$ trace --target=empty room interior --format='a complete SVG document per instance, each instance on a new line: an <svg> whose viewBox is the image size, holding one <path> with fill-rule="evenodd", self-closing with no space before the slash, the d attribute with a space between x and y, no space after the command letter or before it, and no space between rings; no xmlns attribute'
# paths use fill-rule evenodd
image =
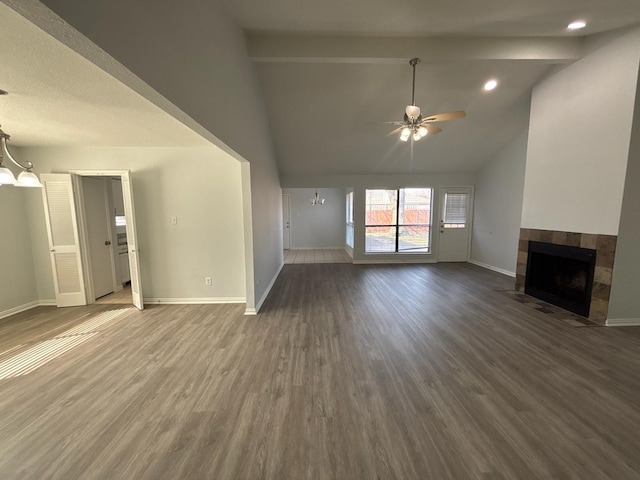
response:
<svg viewBox="0 0 640 480"><path fill-rule="evenodd" d="M640 11L637 0L401 1L296 2L292 0L158 0L0 0L0 479L636 479L640 477Z"/></svg>

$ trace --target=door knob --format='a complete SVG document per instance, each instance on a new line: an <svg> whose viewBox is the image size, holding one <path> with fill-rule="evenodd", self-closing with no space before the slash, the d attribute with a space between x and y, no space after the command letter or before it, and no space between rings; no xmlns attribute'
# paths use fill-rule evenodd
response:
<svg viewBox="0 0 640 480"><path fill-rule="evenodd" d="M103 243L107 246L111 245L111 241L108 240Z"/></svg>

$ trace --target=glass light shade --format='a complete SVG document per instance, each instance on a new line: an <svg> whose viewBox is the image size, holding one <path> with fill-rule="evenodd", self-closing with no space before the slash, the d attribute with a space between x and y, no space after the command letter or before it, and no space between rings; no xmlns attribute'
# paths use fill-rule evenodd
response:
<svg viewBox="0 0 640 480"><path fill-rule="evenodd" d="M422 138L428 134L428 131L425 126L421 126L418 130L418 132Z"/></svg>
<svg viewBox="0 0 640 480"><path fill-rule="evenodd" d="M401 136L404 136L408 137L411 133L411 129L407 127L406 127L401 130Z"/></svg>
<svg viewBox="0 0 640 480"><path fill-rule="evenodd" d="M0 167L0 185L13 185L16 183L16 179L12 172L7 168L5 167Z"/></svg>
<svg viewBox="0 0 640 480"><path fill-rule="evenodd" d="M417 119L420 115L420 111L421 113L420 107L413 105L408 105L406 108L405 112L407 116L411 119Z"/></svg>
<svg viewBox="0 0 640 480"><path fill-rule="evenodd" d="M15 186L22 187L37 187L42 188L43 186L40 182L36 174L32 172L28 171L22 171L19 175Z"/></svg>
<svg viewBox="0 0 640 480"><path fill-rule="evenodd" d="M404 134L400 136L400 140L404 142L408 141L410 135L404 135Z"/></svg>
<svg viewBox="0 0 640 480"><path fill-rule="evenodd" d="M413 140L416 141L420 140L423 137L417 132L416 131L413 135Z"/></svg>

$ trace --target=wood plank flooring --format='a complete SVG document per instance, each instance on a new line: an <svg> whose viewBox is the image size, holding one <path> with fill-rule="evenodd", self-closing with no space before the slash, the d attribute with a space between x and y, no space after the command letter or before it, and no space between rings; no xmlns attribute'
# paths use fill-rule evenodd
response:
<svg viewBox="0 0 640 480"><path fill-rule="evenodd" d="M467 264L372 266L344 264L285 265L259 316L243 316L243 305L154 305L142 312L134 311L87 341L28 375L0 381L0 479L515 479L639 479L640 470L640 328L573 327L520 304L499 291L512 287L513 279ZM24 343L31 331L39 340L86 317L117 306L97 305L70 309L38 308L1 321L0 338L5 346Z"/></svg>

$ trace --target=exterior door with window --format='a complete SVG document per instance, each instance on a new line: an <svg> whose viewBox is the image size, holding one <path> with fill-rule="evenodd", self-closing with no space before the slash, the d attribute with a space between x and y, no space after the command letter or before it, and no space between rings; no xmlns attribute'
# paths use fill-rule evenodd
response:
<svg viewBox="0 0 640 480"><path fill-rule="evenodd" d="M445 188L442 190L441 205L441 213L439 229L440 235L439 239L438 260L441 262L461 262L468 261L469 255L469 250L471 215L471 201L472 191L470 187L464 188Z"/></svg>

